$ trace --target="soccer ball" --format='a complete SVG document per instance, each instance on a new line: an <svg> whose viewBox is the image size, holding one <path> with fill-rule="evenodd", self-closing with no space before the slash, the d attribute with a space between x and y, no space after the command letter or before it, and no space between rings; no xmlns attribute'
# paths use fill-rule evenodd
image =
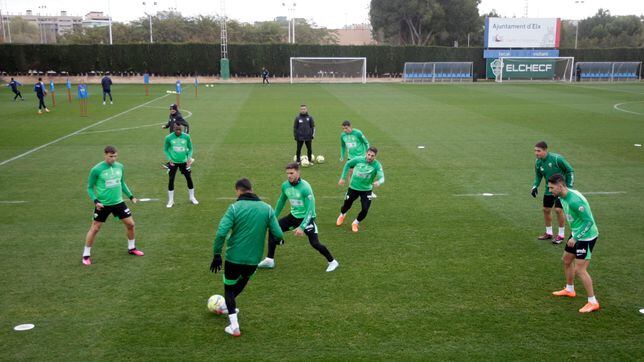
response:
<svg viewBox="0 0 644 362"><path fill-rule="evenodd" d="M304 167L309 167L310 165L310 163L307 158L302 158L301 161L301 166Z"/></svg>
<svg viewBox="0 0 644 362"><path fill-rule="evenodd" d="M213 295L209 298L207 303L207 307L209 311L214 313L221 314L223 313L223 311L227 310L225 300L223 296L215 294L216 295Z"/></svg>
<svg viewBox="0 0 644 362"><path fill-rule="evenodd" d="M316 162L320 164L323 163L324 163L325 159L324 156L320 155L318 155L316 159Z"/></svg>
<svg viewBox="0 0 644 362"><path fill-rule="evenodd" d="M171 94L173 92L170 90L166 90L166 91L167 94Z"/></svg>

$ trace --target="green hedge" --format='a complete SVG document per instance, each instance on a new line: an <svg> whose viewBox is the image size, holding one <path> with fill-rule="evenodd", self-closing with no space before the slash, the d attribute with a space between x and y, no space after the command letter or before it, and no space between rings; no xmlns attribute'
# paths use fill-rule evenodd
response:
<svg viewBox="0 0 644 362"><path fill-rule="evenodd" d="M66 71L72 74L83 74L92 71L109 71L115 73L127 72L142 73L146 70L159 75L193 74L214 75L219 73L220 46L216 44L137 44L111 45L29 45L1 44L0 49L0 72L15 73L24 73L30 70L45 71L52 70L59 72ZM256 76L264 65L275 75L284 76L289 74L289 56L330 57L367 57L368 74L376 75L397 74L402 72L405 61L474 61L474 70L478 77L484 77L485 67L482 48L420 47L310 45L266 44L233 44L228 47L231 69L231 74L239 76ZM561 49L560 56L573 56L580 61L642 61L644 57L644 48L619 48L615 49Z"/></svg>

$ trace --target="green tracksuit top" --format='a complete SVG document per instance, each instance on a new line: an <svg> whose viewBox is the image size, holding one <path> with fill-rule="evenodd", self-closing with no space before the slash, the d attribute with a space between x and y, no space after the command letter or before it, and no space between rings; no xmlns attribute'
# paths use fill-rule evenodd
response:
<svg viewBox="0 0 644 362"><path fill-rule="evenodd" d="M369 143L367 139L361 131L357 129L352 129L351 133L342 132L340 138L341 148L340 159L343 160L346 152L348 160L358 157L364 156L366 152L369 147Z"/></svg>
<svg viewBox="0 0 644 362"><path fill-rule="evenodd" d="M111 206L123 202L122 193L131 198L132 194L126 184L124 178L124 168L121 163L115 162L111 165L104 161L95 165L91 170L89 174L87 191L89 196L93 201L97 200L102 204L106 206Z"/></svg>
<svg viewBox="0 0 644 362"><path fill-rule="evenodd" d="M164 152L168 160L174 163L185 163L192 157L193 151L193 147L190 135L183 133L177 137L175 133L170 133L165 139L164 148Z"/></svg>
<svg viewBox="0 0 644 362"><path fill-rule="evenodd" d="M276 239L283 239L283 233L276 218L275 213L270 205L262 201L255 194L242 194L236 202L230 205L220 222L213 245L214 254L221 254L225 240L227 245L225 260L233 263L247 265L258 265L263 255L267 229Z"/></svg>
<svg viewBox="0 0 644 362"><path fill-rule="evenodd" d="M584 241L592 240L598 236L598 230L589 204L585 197L578 191L569 188L566 197L559 197L565 214L570 226L574 239Z"/></svg>
<svg viewBox="0 0 644 362"><path fill-rule="evenodd" d="M283 183L281 187L281 192L276 205L275 210L276 214L279 215L283 208L287 199L290 203L291 207L290 212L294 217L303 219L300 228L304 229L308 225L311 220L316 218L315 205L315 198L310 184L306 181L300 178L296 185L292 185L288 180Z"/></svg>
<svg viewBox="0 0 644 362"><path fill-rule="evenodd" d="M367 162L365 157L360 157L349 160L345 165L340 179L345 179L349 169L354 168L349 187L358 191L369 191L373 189L373 183L376 179L382 185L385 181L384 170L378 160L373 160L371 163Z"/></svg>
<svg viewBox="0 0 644 362"><path fill-rule="evenodd" d="M549 152L544 160L537 158L535 162L535 178L533 184L534 187L538 187L543 177L545 180L545 195L552 195L548 189L547 181L553 174L560 174L564 176L567 187L572 188L574 181L574 171L571 165L567 162L563 156Z"/></svg>

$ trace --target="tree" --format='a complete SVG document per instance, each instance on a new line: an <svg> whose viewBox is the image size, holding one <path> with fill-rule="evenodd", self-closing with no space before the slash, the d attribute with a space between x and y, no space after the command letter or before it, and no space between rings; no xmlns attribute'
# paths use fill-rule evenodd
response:
<svg viewBox="0 0 644 362"><path fill-rule="evenodd" d="M449 45L453 42L466 38L468 33L474 33L480 30L480 22L478 14L478 5L481 0L371 0L370 17L373 28L380 40L395 45L415 45L419 46L432 45Z"/></svg>
<svg viewBox="0 0 644 362"><path fill-rule="evenodd" d="M31 22L27 21L20 17L12 17L8 25L10 27L11 37L13 43L37 43L41 42L41 36L40 31L36 25Z"/></svg>
<svg viewBox="0 0 644 362"><path fill-rule="evenodd" d="M592 47L606 48L613 47L640 47L644 46L643 38L644 36L644 25L642 21L642 17L632 15L626 16L612 16L609 10L603 9L599 9L595 16L579 21L579 28L578 39L579 47L587 48Z"/></svg>

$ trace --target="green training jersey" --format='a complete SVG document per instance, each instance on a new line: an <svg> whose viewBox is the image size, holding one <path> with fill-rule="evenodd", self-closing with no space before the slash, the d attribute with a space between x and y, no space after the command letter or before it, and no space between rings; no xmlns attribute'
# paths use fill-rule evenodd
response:
<svg viewBox="0 0 644 362"><path fill-rule="evenodd" d="M352 159L345 164L341 177L341 179L345 179L349 169L354 168L349 187L358 191L369 191L373 189L373 182L377 181L382 185L385 181L384 172L379 160L373 160L371 163L367 162L365 157L357 157L359 158Z"/></svg>
<svg viewBox="0 0 644 362"><path fill-rule="evenodd" d="M124 178L124 168L121 163L115 162L111 165L104 161L95 165L91 170L88 179L88 186L87 190L89 197L93 200L97 200L102 204L106 206L116 205L123 202L122 193L129 197L133 196L126 184Z"/></svg>
<svg viewBox="0 0 644 362"><path fill-rule="evenodd" d="M577 240L587 241L596 238L598 235L598 230L589 204L585 197L579 192L569 188L566 197L559 197L567 219L570 225L572 236Z"/></svg>
<svg viewBox="0 0 644 362"><path fill-rule="evenodd" d="M340 159L343 160L346 152L348 160L358 157L365 156L366 152L369 147L369 142L361 131L357 129L352 129L351 133L342 132L340 138L341 148Z"/></svg>
<svg viewBox="0 0 644 362"><path fill-rule="evenodd" d="M164 152L167 158L171 161L175 163L185 163L192 157L193 151L193 147L190 135L183 133L178 136L174 133L172 133L165 137Z"/></svg>
<svg viewBox="0 0 644 362"><path fill-rule="evenodd" d="M547 181L553 174L560 174L564 176L567 187L572 188L574 181L574 171L571 165L567 162L563 156L555 153L548 152L545 159L541 159L537 158L535 162L535 178L533 184L534 187L538 187L543 177L545 180L545 195L552 195L548 189Z"/></svg>
<svg viewBox="0 0 644 362"><path fill-rule="evenodd" d="M287 199L290 202L291 208L290 212L294 217L303 219L303 220L300 226L303 230L312 219L316 219L315 204L315 198L311 186L307 181L300 179L298 183L294 186L287 180L281 185L281 193L277 202L275 209L276 214L279 215L283 208Z"/></svg>
<svg viewBox="0 0 644 362"><path fill-rule="evenodd" d="M225 259L232 263L248 265L258 265L263 256L267 228L276 239L282 239L283 235L275 214L271 206L261 200L253 194L242 194L235 203L231 204L222 218L219 225L213 245L214 254L221 254L225 240L227 245Z"/></svg>

